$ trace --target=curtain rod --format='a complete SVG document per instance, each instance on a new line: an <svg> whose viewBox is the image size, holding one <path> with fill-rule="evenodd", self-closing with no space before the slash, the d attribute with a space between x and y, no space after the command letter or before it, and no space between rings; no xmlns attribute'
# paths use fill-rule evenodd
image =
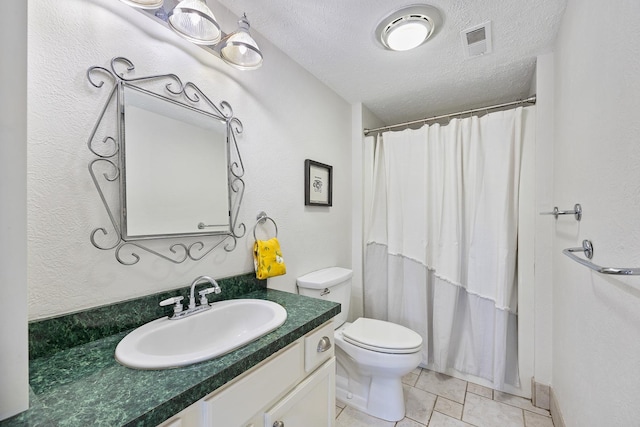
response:
<svg viewBox="0 0 640 427"><path fill-rule="evenodd" d="M425 124L428 122L462 115L471 114L502 108L527 104L536 104L536 95L531 96L531 97L521 100L504 103L481 108L478 108L460 112L447 114L438 116L406 122L372 129L364 129L364 135L367 136L372 133L379 133L400 127L409 126L416 124Z"/></svg>

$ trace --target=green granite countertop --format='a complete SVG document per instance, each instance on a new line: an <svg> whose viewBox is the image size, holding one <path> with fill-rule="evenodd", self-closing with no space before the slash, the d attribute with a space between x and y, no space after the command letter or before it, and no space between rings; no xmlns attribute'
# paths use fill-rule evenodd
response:
<svg viewBox="0 0 640 427"><path fill-rule="evenodd" d="M10 419L0 422L1 426L155 426L218 388L328 320L340 312L340 304L269 289L260 289L238 297L270 300L280 304L287 310L287 320L280 328L239 349L219 358L185 367L165 370L135 370L120 365L114 358L115 347L128 331L116 333L110 336L56 352L30 361L30 409ZM211 325L215 328L225 325Z"/></svg>

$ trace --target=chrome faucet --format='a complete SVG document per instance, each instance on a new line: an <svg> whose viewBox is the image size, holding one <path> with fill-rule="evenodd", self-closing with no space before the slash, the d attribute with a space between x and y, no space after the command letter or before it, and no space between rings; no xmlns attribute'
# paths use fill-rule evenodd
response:
<svg viewBox="0 0 640 427"><path fill-rule="evenodd" d="M182 296L175 297L164 300L159 303L163 306L174 304L174 314L170 318L171 320L180 319L211 308L206 295L213 293L217 294L221 293L221 288L215 280L208 276L199 276L192 282L190 290L190 296L188 308L185 311L181 301L184 300ZM201 283L208 283L213 286L197 292L200 297L200 305L196 306L195 291L195 286Z"/></svg>
<svg viewBox="0 0 640 427"><path fill-rule="evenodd" d="M196 302L194 294L195 288L199 283L203 282L207 282L213 286L203 290L198 293L200 297L200 305L208 306L208 301L206 295L213 292L213 293L217 294L221 293L221 289L216 281L212 278L208 276L199 276L192 282L190 292L189 309L194 309L196 306Z"/></svg>

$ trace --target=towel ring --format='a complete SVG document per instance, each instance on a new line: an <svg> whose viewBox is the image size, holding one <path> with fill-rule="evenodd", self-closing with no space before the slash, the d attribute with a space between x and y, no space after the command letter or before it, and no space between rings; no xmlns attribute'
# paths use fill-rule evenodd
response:
<svg viewBox="0 0 640 427"><path fill-rule="evenodd" d="M258 224L262 224L266 222L268 220L272 222L275 228L275 236L277 239L278 231L278 230L276 222L271 218L263 211L262 211L256 217L257 221L255 225L254 226L253 235L254 233L254 240L258 240L256 234L256 229Z"/></svg>

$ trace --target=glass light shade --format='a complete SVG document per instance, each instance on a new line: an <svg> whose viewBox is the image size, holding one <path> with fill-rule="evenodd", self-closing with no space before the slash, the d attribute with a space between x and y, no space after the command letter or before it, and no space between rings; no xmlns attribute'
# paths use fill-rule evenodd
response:
<svg viewBox="0 0 640 427"><path fill-rule="evenodd" d="M169 14L168 22L171 28L180 35L186 39L196 44L205 45L212 45L218 43L221 37L221 32L220 27L211 11L203 0L182 0Z"/></svg>
<svg viewBox="0 0 640 427"><path fill-rule="evenodd" d="M122 0L120 1L130 6L143 9L155 9L160 8L163 4L163 0Z"/></svg>
<svg viewBox="0 0 640 427"><path fill-rule="evenodd" d="M245 16L239 20L239 27L237 31L224 38L220 46L220 56L225 62L234 67L243 70L247 70L259 68L262 64L263 60L262 54L257 44L249 33L249 23Z"/></svg>
<svg viewBox="0 0 640 427"><path fill-rule="evenodd" d="M427 22L425 23L417 21L408 21L392 27L386 35L386 44L391 50L400 51L404 51L414 49L422 44L430 34L431 30L431 25Z"/></svg>

